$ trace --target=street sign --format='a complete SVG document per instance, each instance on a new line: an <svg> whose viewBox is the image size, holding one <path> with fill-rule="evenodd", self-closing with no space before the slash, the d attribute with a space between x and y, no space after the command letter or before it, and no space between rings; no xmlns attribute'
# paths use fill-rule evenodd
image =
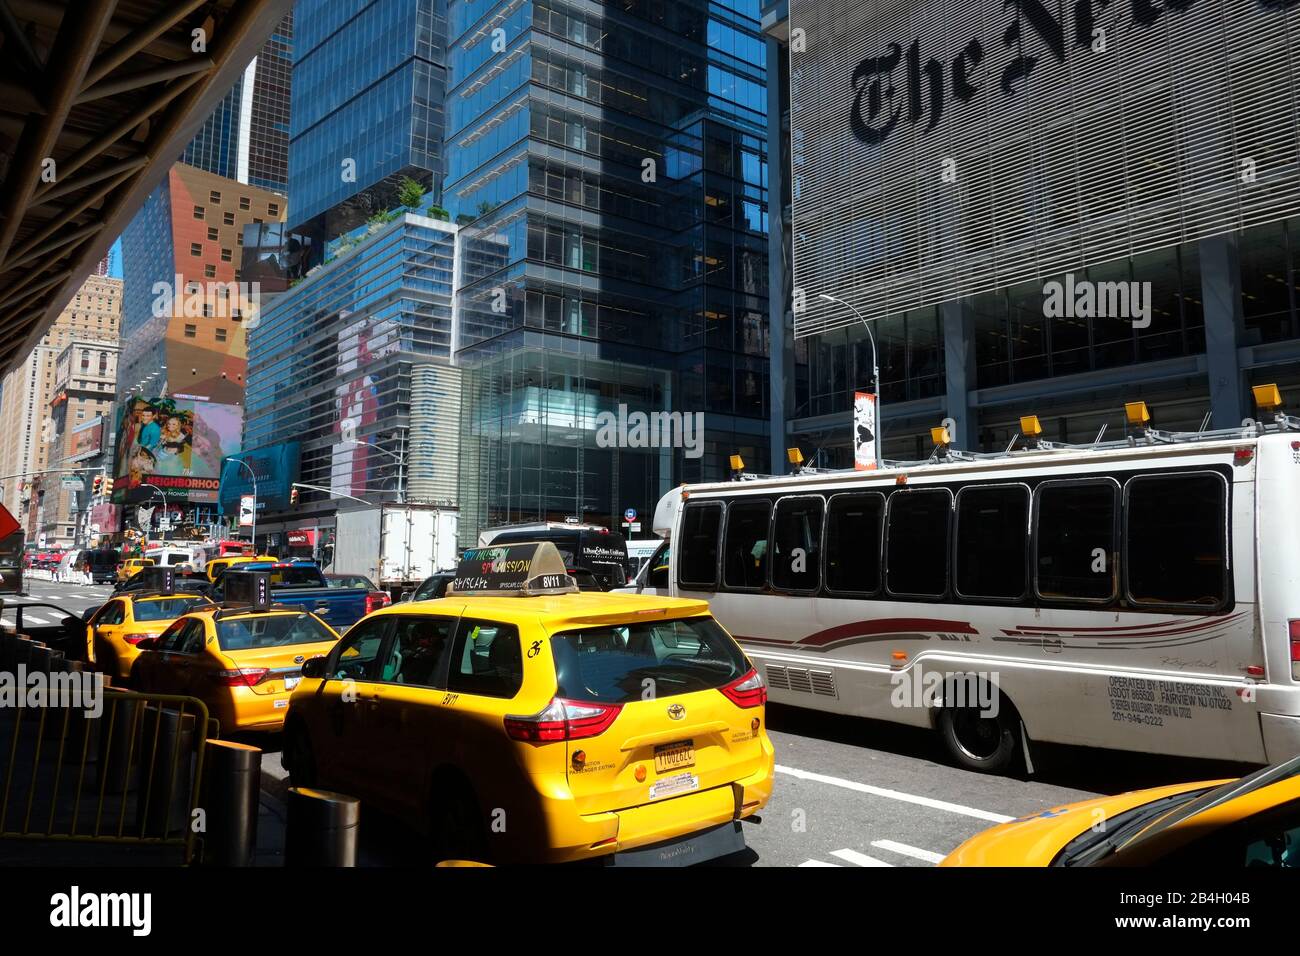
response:
<svg viewBox="0 0 1300 956"><path fill-rule="evenodd" d="M85 491L85 481L76 475L61 475L60 480L63 490L68 491Z"/></svg>
<svg viewBox="0 0 1300 956"><path fill-rule="evenodd" d="M636 521L637 516L637 512L635 508L628 507L624 512L624 518L626 522L631 523Z"/></svg>

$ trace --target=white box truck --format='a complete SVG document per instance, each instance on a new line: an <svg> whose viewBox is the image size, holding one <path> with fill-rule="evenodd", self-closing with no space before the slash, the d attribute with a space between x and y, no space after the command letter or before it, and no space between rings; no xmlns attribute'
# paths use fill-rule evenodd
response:
<svg viewBox="0 0 1300 956"><path fill-rule="evenodd" d="M322 570L328 573L365 575L379 588L391 592L395 600L405 590L415 587L435 571L455 569L459 555L457 548L458 511L441 506L410 504L385 504L372 507L338 511L333 562Z"/></svg>

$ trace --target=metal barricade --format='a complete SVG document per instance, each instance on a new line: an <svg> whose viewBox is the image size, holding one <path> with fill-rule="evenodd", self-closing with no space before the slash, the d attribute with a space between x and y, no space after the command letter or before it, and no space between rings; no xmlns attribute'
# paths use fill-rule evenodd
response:
<svg viewBox="0 0 1300 956"><path fill-rule="evenodd" d="M175 849L180 863L193 863L196 849L196 818L207 742L219 733L203 702L193 697L132 692L105 687L100 676L69 663L48 672L0 673L0 681L12 680L17 692L8 701L0 683L0 840L29 840L155 848L166 863ZM0 654L9 662L16 655ZM44 698L34 688L43 686Z"/></svg>

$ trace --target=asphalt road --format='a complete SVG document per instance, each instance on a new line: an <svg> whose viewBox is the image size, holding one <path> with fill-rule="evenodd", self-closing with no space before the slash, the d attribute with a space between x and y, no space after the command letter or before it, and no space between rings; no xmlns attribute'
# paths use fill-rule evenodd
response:
<svg viewBox="0 0 1300 956"><path fill-rule="evenodd" d="M745 827L748 850L715 863L724 866L933 866L967 838L1003 820L1039 812L1072 800L1177 782L1237 776L1254 768L1249 766L1070 747L1033 746L1034 775L987 776L950 765L935 734L892 724L773 705L768 708L769 730L775 745L777 770L773 794L759 822ZM361 865L418 865L424 862L421 842L399 824L362 808ZM283 779L277 735L245 741L264 748L263 775Z"/></svg>
<svg viewBox="0 0 1300 956"><path fill-rule="evenodd" d="M26 580L26 595L21 597L11 594L3 595L5 605L41 603L51 604L66 611L75 616L80 616L84 609L98 607L108 599L112 591L112 586L106 584L89 586L77 584L66 584L34 580ZM24 611L24 621L30 619L36 623L53 623L58 619L57 612L51 608ZM10 626L13 622L12 610L5 610L0 616L0 620Z"/></svg>

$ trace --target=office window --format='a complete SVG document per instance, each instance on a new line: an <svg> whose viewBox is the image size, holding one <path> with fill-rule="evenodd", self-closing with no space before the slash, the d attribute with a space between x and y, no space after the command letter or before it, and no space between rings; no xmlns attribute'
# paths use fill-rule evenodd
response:
<svg viewBox="0 0 1300 956"><path fill-rule="evenodd" d="M268 203L267 210L268 215L273 216L273 217L278 216L279 208L277 203Z"/></svg>
<svg viewBox="0 0 1300 956"><path fill-rule="evenodd" d="M210 191L210 203L216 204L221 202L221 193L218 191L212 190L214 191Z"/></svg>
<svg viewBox="0 0 1300 956"><path fill-rule="evenodd" d="M214 331L215 338L217 342L223 342L227 341L227 329L218 327Z"/></svg>
<svg viewBox="0 0 1300 956"><path fill-rule="evenodd" d="M184 336L187 338L195 338L197 335L197 327L193 324L185 324L184 329Z"/></svg>
<svg viewBox="0 0 1300 956"><path fill-rule="evenodd" d="M215 278L216 274L216 269L215 264L207 263L204 268L205 277L210 278Z"/></svg>
<svg viewBox="0 0 1300 956"><path fill-rule="evenodd" d="M1110 480L1050 481L1041 483L1034 491L1034 525L1036 592L1041 599L1052 601L1110 602L1116 595L1116 575L1113 567L1117 552L1115 525L1118 484Z"/></svg>
<svg viewBox="0 0 1300 956"><path fill-rule="evenodd" d="M1028 529L1030 490L1024 484L963 488L956 498L956 573L955 590L961 597L1020 599L1026 594L1028 573L1027 562Z"/></svg>
<svg viewBox="0 0 1300 956"><path fill-rule="evenodd" d="M894 595L925 597L943 597L947 592L949 537L952 495L947 489L922 489L895 492L889 496L886 539L886 587Z"/></svg>
<svg viewBox="0 0 1300 956"><path fill-rule="evenodd" d="M201 243L191 243L190 249L191 256L198 257L202 255L202 248Z"/></svg>
<svg viewBox="0 0 1300 956"><path fill-rule="evenodd" d="M193 208L193 217L197 220L205 220L205 209L200 205L195 205Z"/></svg>
<svg viewBox="0 0 1300 956"><path fill-rule="evenodd" d="M221 257L222 261L228 262L232 261L232 250L227 248L221 248Z"/></svg>
<svg viewBox="0 0 1300 956"><path fill-rule="evenodd" d="M1212 608L1222 605L1227 597L1228 556L1227 551L1227 485L1222 476L1208 471L1190 474L1141 476L1130 479L1126 484L1125 529L1125 576L1128 598L1136 604L1189 605Z"/></svg>
<svg viewBox="0 0 1300 956"><path fill-rule="evenodd" d="M713 501L686 504L682 522L682 538L678 574L680 587L690 590L712 590L716 587L718 556L718 540L722 514L722 505Z"/></svg>
<svg viewBox="0 0 1300 956"><path fill-rule="evenodd" d="M239 208L242 210L247 210L251 209L251 201L249 197L245 196L241 196L239 199Z"/></svg>
<svg viewBox="0 0 1300 956"><path fill-rule="evenodd" d="M878 591L880 583L880 541L882 517L884 510L884 496L878 493L833 495L829 502L826 526L826 591L847 594L871 594Z"/></svg>
<svg viewBox="0 0 1300 956"><path fill-rule="evenodd" d="M207 237L209 241L217 241L219 237L218 231L216 227L209 227L207 230Z"/></svg>
<svg viewBox="0 0 1300 956"><path fill-rule="evenodd" d="M774 589L792 591L815 591L820 585L821 544L824 501L820 496L800 496L781 499L777 503L772 536L772 577Z"/></svg>
<svg viewBox="0 0 1300 956"><path fill-rule="evenodd" d="M727 588L756 589L765 586L767 578L767 544L771 504L764 499L732 503L727 512L724 546L723 579Z"/></svg>
<svg viewBox="0 0 1300 956"><path fill-rule="evenodd" d="M223 221L225 225L235 225L235 216L234 212L228 211L223 213Z"/></svg>

